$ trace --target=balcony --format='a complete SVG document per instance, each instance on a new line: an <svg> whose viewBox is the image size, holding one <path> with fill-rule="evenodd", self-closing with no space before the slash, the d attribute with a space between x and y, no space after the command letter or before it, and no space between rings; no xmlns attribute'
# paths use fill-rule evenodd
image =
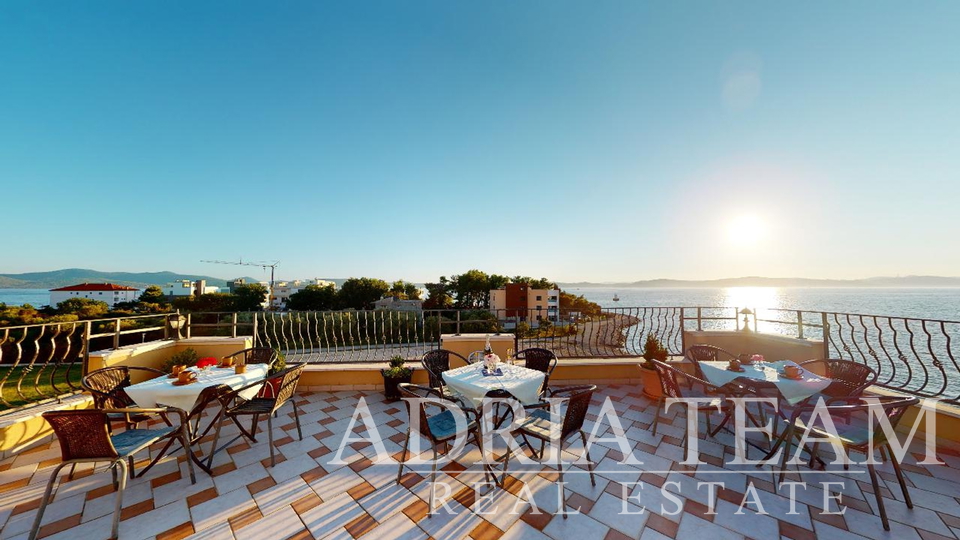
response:
<svg viewBox="0 0 960 540"><path fill-rule="evenodd" d="M620 308L580 323L570 335L561 328L519 339L502 332L496 320L473 320L459 313L312 313L194 314L175 321L148 319L139 329L130 321L93 322L85 329L44 329L6 330L2 361L9 365L4 396L16 385L25 396L38 371L61 382L39 400L44 408L79 399L72 371L126 363L154 363L188 346L217 357L254 342L286 351L288 361L310 362L297 394L304 439L299 441L289 408L272 425L280 463L270 468L266 442L238 442L216 457L212 477L200 472L193 486L177 453L164 459L146 477L129 481L121 515L120 538L496 538L569 538L587 534L600 538L874 538L887 537L956 538L960 529L960 447L955 443L960 423L949 405L957 403L955 351L958 323L813 312L761 312L744 332L737 310L706 308ZM700 466L682 465L684 416L671 411L654 436L650 429L657 404L641 394L635 372L641 337L654 332L676 356L693 343L714 343L736 351L760 351L770 357L803 359L837 355L869 363L881 374L876 391L944 397L938 424L937 455L946 464L933 466L908 458L904 467L915 509L907 510L890 464L877 466L892 532L884 533L864 466L844 468L828 464L823 471L801 467L787 476L808 486L798 490L793 514L785 490L771 482L771 464L760 468L729 463L735 451L732 434L702 435L707 426L700 421ZM586 469L576 464L566 476L565 508L580 514L560 515L556 469L549 467L512 467L503 490L475 484L484 478L473 446L445 467L439 481L451 489L446 510L427 518L429 467L405 471L398 486L396 463L375 464L376 448L367 442L342 443L361 396L367 404L387 454L399 454L409 420L403 403L386 403L378 386L380 366L394 353L413 359L438 345L468 352L480 344L492 333L495 351L504 356L507 348L549 347L562 357L550 385L598 383L585 427L588 434L597 423L610 432L608 419L598 414L609 398L630 449L643 465L619 464L625 448L603 440L590 449L599 470L596 487L590 485ZM33 521L43 486L60 457L57 442L38 432L0 460L0 538L24 538ZM80 465L71 480L64 476L42 523L40 538L108 538L115 492L104 468ZM921 440L913 440L910 450L918 459L925 455ZM712 500L702 482L723 482ZM845 513L823 504L840 494ZM351 433L360 438L371 434L360 421ZM4 417L31 415L23 405ZM228 426L222 439L232 438L237 428ZM33 366L25 377L13 370ZM413 382L426 382L421 369ZM343 445L342 464L334 460ZM756 499L766 513L757 513Z"/></svg>

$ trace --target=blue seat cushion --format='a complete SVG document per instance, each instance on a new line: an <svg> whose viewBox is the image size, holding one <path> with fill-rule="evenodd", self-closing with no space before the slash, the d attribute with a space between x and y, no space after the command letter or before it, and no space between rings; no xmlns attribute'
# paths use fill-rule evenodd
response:
<svg viewBox="0 0 960 540"><path fill-rule="evenodd" d="M447 440L455 438L457 433L457 427L455 419L452 412L447 409L428 418L428 429L435 439L439 441ZM476 422L468 419L467 426L468 431L476 429Z"/></svg>
<svg viewBox="0 0 960 540"><path fill-rule="evenodd" d="M120 457L128 457L149 446L157 441L166 437L176 430L174 427L162 427L164 428L146 429L135 429L127 430L111 436L111 440Z"/></svg>

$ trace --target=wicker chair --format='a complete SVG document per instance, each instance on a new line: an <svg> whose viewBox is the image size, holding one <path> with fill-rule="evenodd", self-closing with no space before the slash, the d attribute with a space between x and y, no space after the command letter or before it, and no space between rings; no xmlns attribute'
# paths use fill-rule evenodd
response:
<svg viewBox="0 0 960 540"><path fill-rule="evenodd" d="M848 360L836 359L821 359L802 362L800 366L816 373L820 373L832 380L831 384L819 394L830 398L839 397L859 397L870 386L876 382L878 375L876 371L861 363Z"/></svg>
<svg viewBox="0 0 960 540"><path fill-rule="evenodd" d="M244 436L256 443L257 426L260 416L266 416L268 425L267 432L272 467L276 464L273 441L272 418L283 405L289 401L293 408L299 439L303 439L296 400L292 399L305 364L301 363L293 365L265 379L234 390L221 393L219 397L223 411L215 432L206 467L211 467L215 454L239 438ZM270 381L278 381L276 395L268 398L258 396L246 401L240 394L246 390L270 383ZM240 435L217 449L217 444L223 424L228 420L233 421L240 430ZM252 416L251 427L248 432L238 420L243 416Z"/></svg>
<svg viewBox="0 0 960 540"><path fill-rule="evenodd" d="M794 438L801 441L805 432L822 439L838 439L846 452L852 450L863 453L872 459L871 450L878 449L884 458L889 457L901 489L906 506L912 510L913 504L900 465L883 430L879 426L878 418L871 413L870 408L880 406L894 431L907 410L918 403L920 399L912 397L883 396L866 399L858 397L835 398L826 403L825 407L828 415L833 419L842 418L846 422L833 422L837 432L833 434L813 412L815 407L811 405L800 406L794 410L789 424L782 437L786 445L781 461L778 484L782 484ZM872 462L867 460L867 467L884 529L890 532L890 528L876 471ZM811 463L818 458L818 442L809 450Z"/></svg>
<svg viewBox="0 0 960 540"><path fill-rule="evenodd" d="M437 471L438 449L441 445L445 445L465 432L458 432L454 414L450 408L457 408L468 417L465 431L473 440L483 455L482 441L479 418L476 411L463 405L457 407L447 398L443 397L437 389L408 383L401 383L398 387L406 405L409 419L419 417L419 434L431 442L433 454L430 501L430 505L427 517L432 517L434 508ZM413 424L412 420L407 422L407 431L397 474L397 484L401 482L403 470L407 457ZM496 484L496 478L484 464L484 478L492 477ZM427 412L428 407L442 410L431 415ZM416 410L410 400L405 398L414 398Z"/></svg>
<svg viewBox="0 0 960 540"><path fill-rule="evenodd" d="M160 441L168 441L154 461L158 460L169 448L174 441L179 441L187 454L186 462L192 484L196 482L191 455L189 438L186 433L186 415L184 411L172 408L146 409L68 410L47 412L42 415L55 432L60 445L62 462L54 468L46 487L29 538L33 540L37 537L45 510L49 502L60 471L70 464L110 461L117 493L113 518L112 537L117 539L122 498L126 483L128 460L132 466L129 473L133 473L132 464L134 455ZM112 435L109 430L109 413L131 414L177 414L180 419L180 424L154 429L131 429Z"/></svg>
<svg viewBox="0 0 960 540"><path fill-rule="evenodd" d="M468 360L459 354L445 349L438 349L427 352L421 357L421 363L428 375L429 381L429 387L437 390L443 398L456 401L458 397L455 392L451 391L444 383L442 374L450 369L450 360L451 356L458 358L466 364L471 364Z"/></svg>
<svg viewBox="0 0 960 540"><path fill-rule="evenodd" d="M724 398L725 395L740 394L739 386L719 387L680 370L661 361L651 360L660 379L662 394L657 404L652 434L656 435L662 409L666 399L671 398L681 399L694 397L711 399L710 403L702 403L699 410L705 415L708 433L711 437L716 435L728 422L732 409ZM716 428L711 427L710 415L715 411L719 411L723 416ZM687 423L684 421L684 436L681 440L681 446L685 446L687 437Z"/></svg>
<svg viewBox="0 0 960 540"><path fill-rule="evenodd" d="M700 363L706 361L726 361L738 359L738 356L726 350L716 346L703 344L701 345L693 345L686 350L684 357L694 365L696 372L696 376L701 379L705 379Z"/></svg>
<svg viewBox="0 0 960 540"><path fill-rule="evenodd" d="M592 485L596 486L592 463L590 459L586 436L583 430L583 426L593 393L596 389L596 385L580 385L559 388L552 393L551 400L562 399L566 402L566 408L561 424L557 427L549 408L533 408L515 430L511 434L521 436L533 452L533 448L528 439L536 439L541 441L541 448L536 458L542 459L545 446L548 442L555 440L552 436L559 432L559 450L563 450L564 444L574 435L578 435L582 442ZM564 469L562 461L558 466L560 492L558 500L564 500ZM508 448L504 468L504 474L508 471L510 452ZM567 512L562 516L567 519Z"/></svg>
<svg viewBox="0 0 960 540"><path fill-rule="evenodd" d="M131 385L131 373L142 373L154 378L165 374L161 371L153 368L120 366L100 369L90 373L81 379L81 386L92 394L95 408L100 409L116 409L136 407L135 403L126 393L124 389ZM110 423L123 422L128 429L150 419L152 415L147 414L109 413Z"/></svg>
<svg viewBox="0 0 960 540"><path fill-rule="evenodd" d="M558 358L554 352L544 348L528 348L517 353L516 358L523 361L526 368L543 372L545 376L543 384L541 388L541 395L550 395L549 384L549 379L558 363Z"/></svg>
<svg viewBox="0 0 960 540"><path fill-rule="evenodd" d="M253 364L265 364L272 366L278 359L277 351L271 348L265 347L255 347L242 350L223 357L223 359L231 358L234 359L234 363L240 363L248 365ZM237 362L237 357L242 355L242 362Z"/></svg>

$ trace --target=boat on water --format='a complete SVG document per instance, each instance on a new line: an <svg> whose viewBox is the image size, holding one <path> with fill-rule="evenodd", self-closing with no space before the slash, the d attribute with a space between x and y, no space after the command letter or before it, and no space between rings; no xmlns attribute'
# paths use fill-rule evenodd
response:
<svg viewBox="0 0 960 540"><path fill-rule="evenodd" d="M615 302L619 302L620 300L617 294L615 293L612 299Z"/></svg>

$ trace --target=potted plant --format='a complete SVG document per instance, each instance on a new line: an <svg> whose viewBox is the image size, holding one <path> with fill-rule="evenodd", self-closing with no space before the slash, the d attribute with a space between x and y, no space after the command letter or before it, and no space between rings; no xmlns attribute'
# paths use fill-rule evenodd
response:
<svg viewBox="0 0 960 540"><path fill-rule="evenodd" d="M643 391L644 395L653 400L658 400L662 395L662 390L659 376L652 363L653 360L662 361L666 361L669 355L667 350L653 333L648 333L644 345L642 356L645 361L640 364L641 378L643 385Z"/></svg>
<svg viewBox="0 0 960 540"><path fill-rule="evenodd" d="M281 379L268 379L259 393L257 397L275 397L280 389ZM276 358L268 371L268 377L284 370L286 366L285 354L278 348L274 348Z"/></svg>
<svg viewBox="0 0 960 540"><path fill-rule="evenodd" d="M188 348L176 353L171 356L162 364L161 369L164 373L171 373L174 366L178 365L191 366L195 365L200 359L198 352L192 348Z"/></svg>
<svg viewBox="0 0 960 540"><path fill-rule="evenodd" d="M388 401L396 401L400 399L400 392L398 386L401 383L409 383L412 377L413 369L405 366L405 359L399 355L395 355L390 360L390 368L381 370L384 381L384 392L385 396Z"/></svg>

